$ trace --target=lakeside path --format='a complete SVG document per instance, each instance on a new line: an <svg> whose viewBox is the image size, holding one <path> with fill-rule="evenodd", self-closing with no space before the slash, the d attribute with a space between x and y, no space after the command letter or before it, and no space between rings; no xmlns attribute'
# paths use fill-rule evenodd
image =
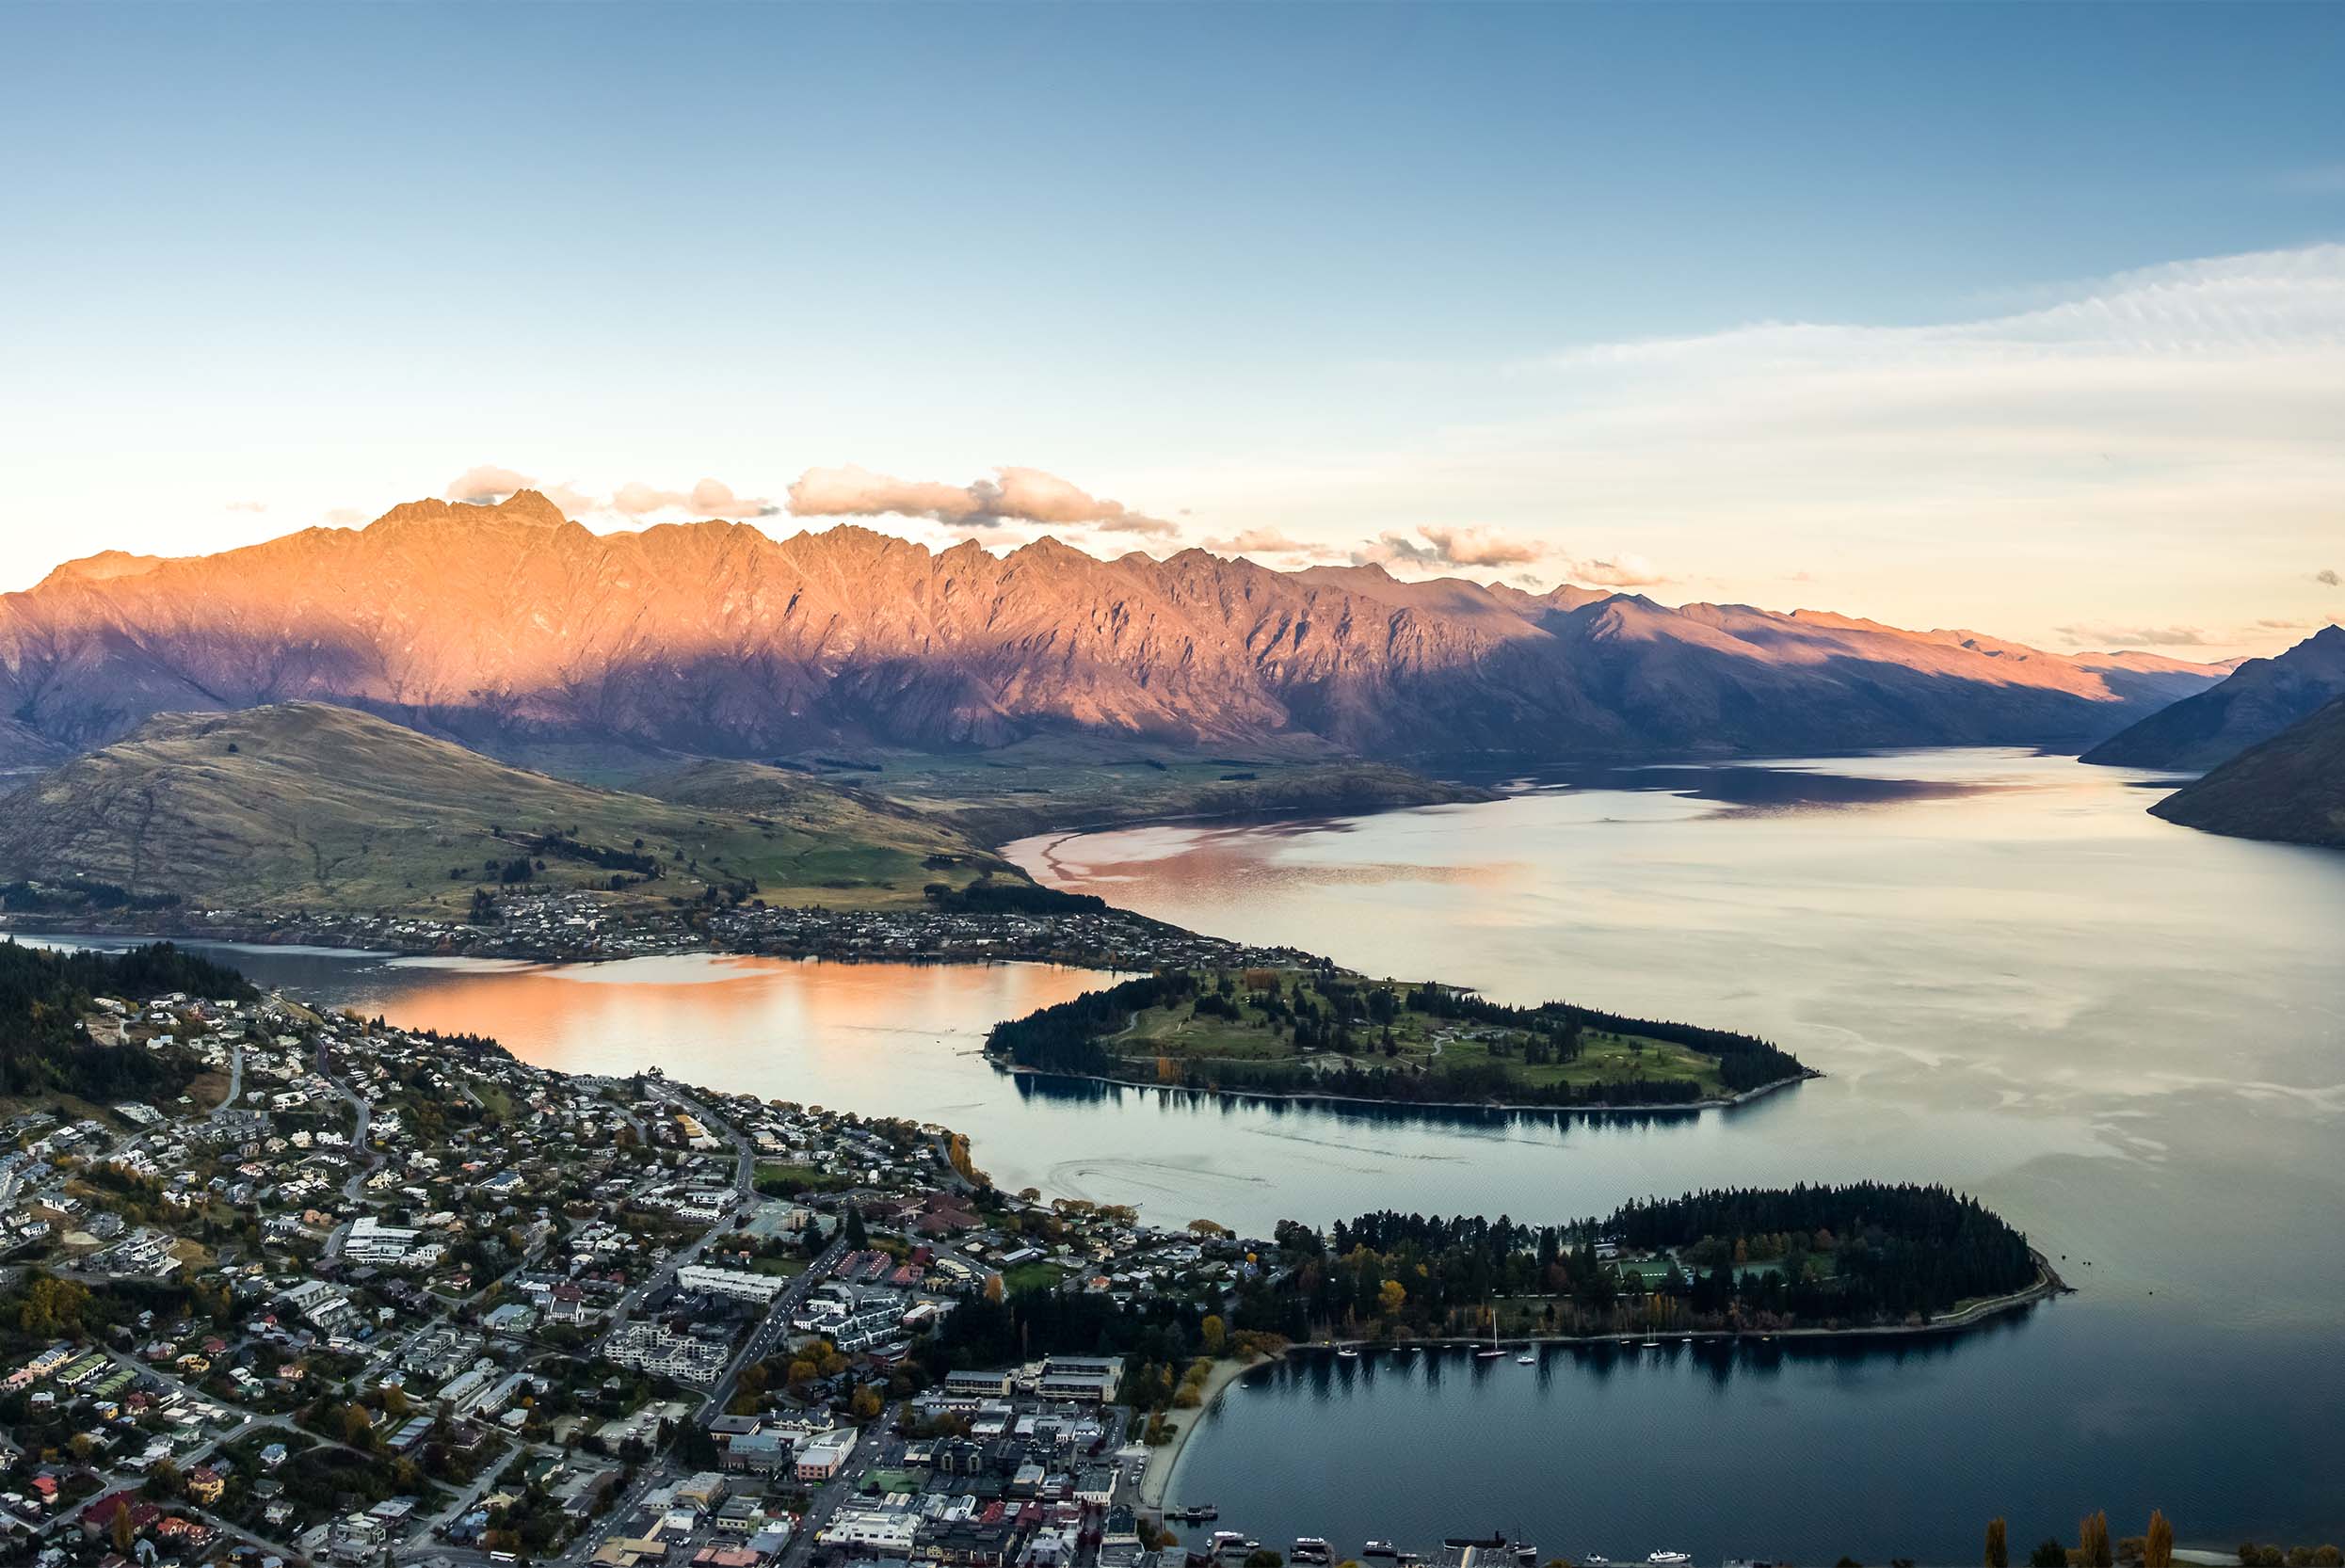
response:
<svg viewBox="0 0 2345 1568"><path fill-rule="evenodd" d="M1192 1436L1226 1389L1232 1383L1258 1367L1267 1365L1274 1357L1260 1354L1243 1359L1234 1358L1216 1361L1203 1387L1196 1410L1177 1413L1168 1443L1152 1452L1137 1496L1142 1509L1161 1512Z"/></svg>

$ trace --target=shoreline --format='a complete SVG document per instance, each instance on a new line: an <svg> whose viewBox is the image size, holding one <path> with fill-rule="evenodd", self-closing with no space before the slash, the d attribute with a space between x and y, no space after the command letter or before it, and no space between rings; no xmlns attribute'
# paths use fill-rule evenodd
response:
<svg viewBox="0 0 2345 1568"><path fill-rule="evenodd" d="M1612 1347L1637 1350L1651 1336L1663 1348L1726 1342L1739 1346L1780 1340L1828 1341L1962 1334L1997 1319L2075 1291L2039 1250L2030 1248L2038 1277L2022 1290L1977 1302L1917 1324L1875 1324L1847 1327L1799 1327L1765 1333L1724 1329L1647 1336L1637 1333L1585 1335L1546 1335L1481 1339L1447 1336L1394 1340L1328 1339L1291 1344L1278 1353L1259 1355L1245 1362L1217 1362L1196 1410L1175 1428L1171 1441L1152 1453L1139 1494L1139 1507L1162 1516L1195 1433L1229 1385L1255 1369L1309 1355L1329 1355L1348 1349L1361 1352L1423 1350L1436 1352L1460 1351L1486 1344L1511 1350Z"/></svg>
<svg viewBox="0 0 2345 1568"><path fill-rule="evenodd" d="M1151 1451L1138 1495L1138 1507L1161 1514L1191 1440L1228 1387L1252 1370L1272 1364L1277 1357L1259 1353L1242 1361L1234 1358L1215 1361L1195 1410L1174 1412L1172 1435L1165 1445Z"/></svg>
<svg viewBox="0 0 2345 1568"><path fill-rule="evenodd" d="M1459 1111L1564 1116L1646 1115L1732 1109L1826 1075L1815 1067L1729 1096L1686 1101L1568 1105L1487 1101L1426 1101L1375 1098L1311 1091L1270 1091L1155 1083L1098 1074L1067 1073L996 1061L994 1064L1006 1074L1111 1085L1133 1090L1200 1095L1219 1098L1373 1107L1401 1112Z"/></svg>

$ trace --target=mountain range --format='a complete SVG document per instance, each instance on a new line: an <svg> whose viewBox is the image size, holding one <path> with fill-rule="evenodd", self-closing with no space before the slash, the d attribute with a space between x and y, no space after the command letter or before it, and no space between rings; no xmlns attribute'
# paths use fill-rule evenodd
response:
<svg viewBox="0 0 2345 1568"><path fill-rule="evenodd" d="M1116 736L1181 749L1254 747L1266 756L1405 758L1494 750L1539 756L1792 751L1926 744L2088 744L2223 675L2220 668L2139 653L2062 656L1966 632L1910 632L1835 615L1697 603L1669 609L1641 596L1564 587L1541 594L1455 580L1405 583L1372 566L1279 571L1199 551L1102 561L1047 537L999 558L972 543L939 552L852 525L775 540L749 524L714 520L597 536L528 490L494 505L410 502L361 529L313 528L213 556L161 558L105 552L63 565L32 589L0 599L0 765L44 765L123 736L156 712L233 710L300 698L355 706L504 757L563 744L747 759L856 745L953 752L1053 735Z"/></svg>
<svg viewBox="0 0 2345 1568"><path fill-rule="evenodd" d="M2277 656L2241 662L2223 682L2151 713L2081 755L2084 762L2187 771L2209 770L2274 737L2345 693L2345 626L2331 624Z"/></svg>
<svg viewBox="0 0 2345 1568"><path fill-rule="evenodd" d="M2226 835L2345 848L2345 697L2340 696L2273 737L2252 746L2151 808L2156 815L2177 824Z"/></svg>

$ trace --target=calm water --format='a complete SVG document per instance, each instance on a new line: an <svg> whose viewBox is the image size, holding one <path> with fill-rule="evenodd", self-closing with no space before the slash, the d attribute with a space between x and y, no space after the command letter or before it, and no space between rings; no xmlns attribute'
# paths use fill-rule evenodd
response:
<svg viewBox="0 0 2345 1568"><path fill-rule="evenodd" d="M1525 1530L1551 1549L1628 1557L1667 1544L1711 1560L1731 1553L1973 1560L1984 1519L2008 1512L2015 1541L2070 1531L2080 1509L2106 1506L2129 1534L2159 1505L2192 1544L2345 1535L2345 855L2216 840L2150 819L2143 777L2016 754L1963 752L1610 776L1599 789L1540 789L1503 802L1310 824L1170 827L1027 842L1020 857L1051 881L1224 936L1296 941L1370 972L1457 978L1514 1002L1555 997L1759 1031L1832 1076L1743 1111L1666 1127L1451 1133L1448 1155L1401 1176L1389 1150L1362 1156L1323 1117L1303 1122L1378 1176L1378 1201L1560 1217L1650 1190L1866 1176L1946 1180L1980 1194L2057 1256L2081 1292L1989 1334L1906 1352L1790 1350L1643 1358L1550 1352L1538 1368L1453 1361L1438 1368L1308 1361L1238 1384L1216 1407L1176 1479L1176 1497L1214 1501L1253 1533L1425 1541L1470 1528ZM1296 1196L1368 1199L1345 1176L1280 1167Z"/></svg>
<svg viewBox="0 0 2345 1568"><path fill-rule="evenodd" d="M1468 1115L1435 1121L1007 1079L974 1054L988 1025L1100 983L1097 976L1024 966L958 968L693 958L572 967L368 959L269 950L236 956L255 977L407 1022L491 1032L527 1060L586 1072L657 1064L678 1078L836 1107L942 1120L973 1135L978 1160L1004 1185L1142 1204L1161 1223L1208 1216L1252 1230L1386 1206L1551 1219L1605 1211L1627 1197L1713 1185L1879 1176L1943 1180L1979 1193L2056 1256L2082 1292L1982 1335L1890 1350L1799 1346L1630 1357L1550 1351L1540 1365L1301 1361L1232 1387L1184 1456L1174 1491L1277 1544L1297 1532L1424 1546L1445 1534L1502 1528L1560 1552L1743 1554L1973 1561L1984 1519L2004 1512L2020 1548L2100 1506L2128 1533L2162 1506L2188 1544L2345 1538L2345 856L2223 840L2158 824L2137 776L2018 755L1968 751L1760 768L1644 770L1482 805L1297 825L1172 827L1030 841L1016 852L1039 875L1204 931L1304 945L1367 971L1465 980L1510 1001L1556 997L1760 1031L1832 1075L1741 1110L1620 1122Z"/></svg>

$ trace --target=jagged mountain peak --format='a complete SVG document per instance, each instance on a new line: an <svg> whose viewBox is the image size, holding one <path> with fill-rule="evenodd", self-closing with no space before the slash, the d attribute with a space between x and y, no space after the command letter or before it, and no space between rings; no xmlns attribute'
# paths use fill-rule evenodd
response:
<svg viewBox="0 0 2345 1568"><path fill-rule="evenodd" d="M219 555L153 562L98 556L0 603L0 745L23 754L103 744L155 712L316 699L363 708L494 750L552 739L618 742L696 754L757 757L843 744L965 748L1071 730L1199 745L1248 742L1390 756L1435 751L1585 752L1787 750L1900 744L2087 741L2208 680L2187 669L2094 668L2049 654L2015 662L1926 634L1820 615L1782 616L1743 605L1666 607L1643 595L1561 587L1540 595L1449 577L1407 582L1375 566L1284 571L1192 548L1161 562L1136 552L1105 561L1052 536L1000 556L970 543L940 551L852 523L775 539L752 523L712 520L596 536L530 490L490 505L411 501L360 529L312 529Z"/></svg>

